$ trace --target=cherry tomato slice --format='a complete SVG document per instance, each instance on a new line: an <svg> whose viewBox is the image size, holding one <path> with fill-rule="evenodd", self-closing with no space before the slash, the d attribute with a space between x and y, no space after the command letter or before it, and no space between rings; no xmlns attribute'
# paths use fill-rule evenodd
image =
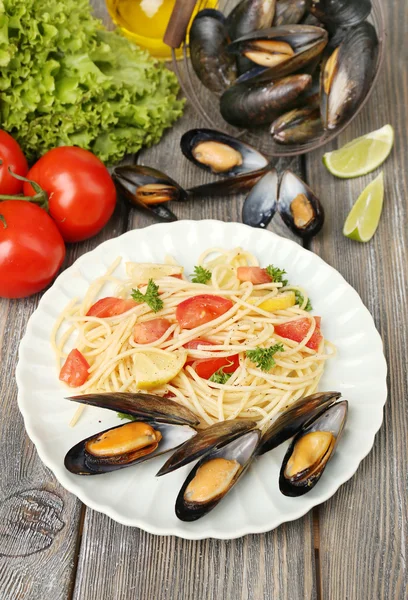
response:
<svg viewBox="0 0 408 600"><path fill-rule="evenodd" d="M130 299L126 300L114 297L106 297L99 300L93 305L91 306L86 315L95 317L104 318L121 315L122 314L137 306L137 304L134 300Z"/></svg>
<svg viewBox="0 0 408 600"><path fill-rule="evenodd" d="M269 283L273 280L269 275L266 270L259 267L237 267L237 278L242 282L250 282L255 285L260 284Z"/></svg>
<svg viewBox="0 0 408 600"><path fill-rule="evenodd" d="M71 387L78 387L84 384L88 378L90 366L81 352L74 348L69 354L60 372L59 379Z"/></svg>
<svg viewBox="0 0 408 600"><path fill-rule="evenodd" d="M311 325L309 318L301 318L296 320L291 321L277 325L274 328L275 333L281 337L292 340L296 342L300 342L305 338L309 331ZM306 347L317 351L323 338L323 336L320 329L321 317L314 317L316 324L315 329L310 339L306 345Z"/></svg>
<svg viewBox="0 0 408 600"><path fill-rule="evenodd" d="M233 304L231 300L215 295L203 294L189 298L178 305L176 311L176 318L182 328L187 329L193 329L199 326L207 323L217 318L225 313L232 308Z"/></svg>
<svg viewBox="0 0 408 600"><path fill-rule="evenodd" d="M196 360L192 365L192 367L196 372L199 376L205 379L209 379L215 372L222 368L225 373L232 373L236 371L239 366L239 356L240 355L237 354L227 357L203 359Z"/></svg>
<svg viewBox="0 0 408 600"><path fill-rule="evenodd" d="M162 337L171 325L171 324L167 319L163 318L158 318L135 324L134 331L134 341L139 344L147 344L152 343L156 341Z"/></svg>

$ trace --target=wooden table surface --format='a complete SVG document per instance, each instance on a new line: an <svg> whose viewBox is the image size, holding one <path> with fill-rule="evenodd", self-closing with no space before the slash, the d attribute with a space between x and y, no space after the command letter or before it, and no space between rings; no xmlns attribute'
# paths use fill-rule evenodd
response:
<svg viewBox="0 0 408 600"><path fill-rule="evenodd" d="M193 542L171 537L156 537L137 529L125 527L82 505L73 495L64 490L40 460L26 433L16 402L17 390L14 376L18 344L40 297L0 302L0 337L2 345L0 368L0 600L208 600L262 600L404 600L408 599L407 552L408 393L407 344L408 318L407 306L408 254L407 206L408 180L408 88L407 73L408 57L406 0L383 1L387 24L385 62L378 84L366 108L333 145L292 161L291 167L301 172L324 203L327 218L323 229L310 248L339 271L358 292L372 314L383 339L389 368L389 395L382 426L369 456L362 462L355 476L340 488L334 497L302 518L263 535L252 535L232 541L209 540ZM370 244L359 244L342 237L342 226L351 205L375 174L345 182L334 178L321 166L322 153L389 122L394 126L397 135L393 152L384 166L385 202L379 229ZM188 106L184 116L159 145L140 154L137 161L169 172L183 185L198 184L212 179L185 160L175 149L184 130L203 125ZM152 218L130 211L120 203L109 225L94 239L69 247L65 267L102 242L129 230L151 225ZM213 218L239 222L243 196L225 200L221 199L176 206L177 217L191 219ZM288 235L275 218L269 229ZM93 1L99 16L104 16L103 0Z"/></svg>

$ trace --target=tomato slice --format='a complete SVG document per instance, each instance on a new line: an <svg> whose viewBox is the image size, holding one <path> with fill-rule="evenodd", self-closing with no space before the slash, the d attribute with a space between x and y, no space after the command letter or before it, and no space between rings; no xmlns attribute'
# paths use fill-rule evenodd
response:
<svg viewBox="0 0 408 600"><path fill-rule="evenodd" d="M232 308L233 304L231 300L215 295L203 294L189 298L178 305L176 311L176 317L181 327L185 329L192 329L209 322L222 315Z"/></svg>
<svg viewBox="0 0 408 600"><path fill-rule="evenodd" d="M228 357L213 358L205 359L200 359L193 362L192 367L196 372L199 376L205 379L209 379L215 372L222 368L225 373L232 373L236 371L239 366L239 355L235 354Z"/></svg>
<svg viewBox="0 0 408 600"><path fill-rule="evenodd" d="M295 320L277 325L274 328L275 333L281 337L292 340L296 342L300 342L305 338L309 331L310 327L310 320L307 318L302 318ZM309 348L317 351L323 338L320 328L321 321L321 317L314 317L316 324L316 326L312 336L306 345Z"/></svg>
<svg viewBox="0 0 408 600"><path fill-rule="evenodd" d="M59 379L71 387L77 387L83 385L88 378L90 366L80 351L74 348L69 354L60 372Z"/></svg>
<svg viewBox="0 0 408 600"><path fill-rule="evenodd" d="M147 344L152 343L156 341L161 338L171 325L171 324L167 319L163 318L158 318L150 320L135 324L134 331L134 341L139 344Z"/></svg>
<svg viewBox="0 0 408 600"><path fill-rule="evenodd" d="M269 283L273 280L269 275L265 269L258 267L250 267L247 266L243 267L237 267L237 278L242 282L250 282L255 285L260 284Z"/></svg>
<svg viewBox="0 0 408 600"><path fill-rule="evenodd" d="M86 315L87 316L92 316L101 318L105 318L119 315L124 313L138 305L134 300L130 299L126 300L114 297L106 297L99 300L93 305L91 306Z"/></svg>

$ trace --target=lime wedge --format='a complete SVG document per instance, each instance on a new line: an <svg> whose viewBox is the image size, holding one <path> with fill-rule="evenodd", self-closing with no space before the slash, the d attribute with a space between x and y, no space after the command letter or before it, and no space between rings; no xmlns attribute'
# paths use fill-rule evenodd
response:
<svg viewBox="0 0 408 600"><path fill-rule="evenodd" d="M373 171L383 163L389 155L393 146L394 138L394 131L391 125L385 125L385 126L364 136L355 139L336 151L326 153L323 157L323 162L330 173L340 178L352 178L367 174Z"/></svg>
<svg viewBox="0 0 408 600"><path fill-rule="evenodd" d="M344 224L343 233L348 238L361 242L366 242L370 240L374 234L378 226L382 210L384 191L383 173L381 172L379 176L370 183L363 191L352 208Z"/></svg>
<svg viewBox="0 0 408 600"><path fill-rule="evenodd" d="M155 388L165 384L172 380L180 371L183 367L187 357L187 352L184 350L179 350L174 352L170 352L155 348L151 348L134 354L134 367L133 371L136 380L136 384L139 389L147 390Z"/></svg>

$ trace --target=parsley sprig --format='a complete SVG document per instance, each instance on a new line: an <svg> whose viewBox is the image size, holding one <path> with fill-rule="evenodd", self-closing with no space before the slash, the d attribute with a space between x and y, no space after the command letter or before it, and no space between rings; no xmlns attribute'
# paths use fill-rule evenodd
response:
<svg viewBox="0 0 408 600"><path fill-rule="evenodd" d="M302 293L298 290L295 290L296 305L297 303L300 307L303 305L304 301L304 297ZM303 310L310 311L313 309L309 298L305 306Z"/></svg>
<svg viewBox="0 0 408 600"><path fill-rule="evenodd" d="M225 384L230 378L232 374L228 373L224 373L223 368L221 368L213 374L208 380L218 384Z"/></svg>
<svg viewBox="0 0 408 600"><path fill-rule="evenodd" d="M258 347L254 350L250 350L246 351L246 356L260 369L265 372L269 372L275 364L274 355L278 352L284 352L284 347L280 342L268 348L262 348Z"/></svg>
<svg viewBox="0 0 408 600"><path fill-rule="evenodd" d="M273 266L275 265L268 265L265 270L271 278L273 282L278 283L282 283L284 288L284 286L288 285L288 280L282 278L284 274L285 276L286 272L284 269L278 269L280 268Z"/></svg>
<svg viewBox="0 0 408 600"><path fill-rule="evenodd" d="M159 311L163 308L163 302L159 296L159 286L150 278L148 284L145 294L143 294L140 290L132 289L131 295L134 300L139 303L145 302L155 313Z"/></svg>
<svg viewBox="0 0 408 600"><path fill-rule="evenodd" d="M200 283L205 284L210 280L212 276L211 271L208 270L201 266L195 266L194 269L194 273L192 277L192 282L195 283Z"/></svg>

